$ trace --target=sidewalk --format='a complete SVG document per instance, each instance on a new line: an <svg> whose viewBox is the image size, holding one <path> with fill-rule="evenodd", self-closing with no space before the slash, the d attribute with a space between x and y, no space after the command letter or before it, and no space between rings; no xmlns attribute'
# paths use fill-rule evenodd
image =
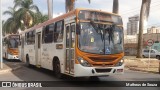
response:
<svg viewBox="0 0 160 90"><path fill-rule="evenodd" d="M1 74L15 70L20 68L21 67L20 64L22 62L9 62L4 60L3 64L3 68L1 69L0 70L0 74Z"/></svg>
<svg viewBox="0 0 160 90"><path fill-rule="evenodd" d="M125 56L124 59L125 64L125 68L132 70L139 71L148 72L155 73L159 73L159 64L160 60L159 60L155 58L151 58L150 60L147 58L136 58L136 56Z"/></svg>

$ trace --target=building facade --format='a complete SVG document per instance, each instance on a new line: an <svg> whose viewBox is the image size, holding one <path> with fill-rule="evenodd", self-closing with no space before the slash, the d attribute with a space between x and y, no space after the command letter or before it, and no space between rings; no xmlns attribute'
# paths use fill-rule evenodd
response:
<svg viewBox="0 0 160 90"><path fill-rule="evenodd" d="M134 35L138 34L139 24L139 17L140 16L136 15L128 18L127 29L127 35Z"/></svg>
<svg viewBox="0 0 160 90"><path fill-rule="evenodd" d="M152 33L160 33L160 28L158 27L152 26L152 27L147 29L147 33L149 34Z"/></svg>

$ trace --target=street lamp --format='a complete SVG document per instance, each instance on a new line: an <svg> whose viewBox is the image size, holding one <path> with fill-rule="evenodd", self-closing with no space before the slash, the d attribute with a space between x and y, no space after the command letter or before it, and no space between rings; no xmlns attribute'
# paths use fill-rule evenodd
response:
<svg viewBox="0 0 160 90"><path fill-rule="evenodd" d="M2 23L0 23L0 69L4 68L3 67L2 52ZM0 1L0 21L2 21L1 18L1 0Z"/></svg>
<svg viewBox="0 0 160 90"><path fill-rule="evenodd" d="M48 10L48 15L49 19L52 19L53 15L53 0L47 0Z"/></svg>

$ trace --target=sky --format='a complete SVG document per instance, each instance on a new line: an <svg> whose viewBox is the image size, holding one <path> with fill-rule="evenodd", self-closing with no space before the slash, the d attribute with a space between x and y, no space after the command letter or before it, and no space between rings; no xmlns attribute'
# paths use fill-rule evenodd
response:
<svg viewBox="0 0 160 90"><path fill-rule="evenodd" d="M135 15L139 15L140 11L140 7L141 7L142 0L119 0L119 13L122 17L124 23L124 27L126 30L126 25L128 21L128 17L134 16ZM91 0L91 2L89 5L88 0L76 0L75 4L75 8L87 8L96 9L109 12L112 12L112 8L113 0ZM160 1L158 0L152 0L151 4L150 15L148 19L148 27L155 26L160 27ZM53 15L54 17L60 14L65 13L65 0L53 0ZM38 6L41 12L44 12L42 13L47 14L47 0L33 0L34 4ZM1 3L2 1L1 7L2 13L8 9L8 7L13 7L13 0L2 0ZM2 20L6 20L9 16L7 15L2 15Z"/></svg>

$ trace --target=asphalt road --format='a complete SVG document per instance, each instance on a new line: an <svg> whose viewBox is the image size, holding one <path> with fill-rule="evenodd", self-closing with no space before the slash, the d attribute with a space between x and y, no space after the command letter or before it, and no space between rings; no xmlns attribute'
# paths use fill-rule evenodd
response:
<svg viewBox="0 0 160 90"><path fill-rule="evenodd" d="M74 84L66 81L73 81L71 80L78 81L82 81L86 82L91 80L97 81L94 83L98 83L103 81L160 81L160 76L159 74L149 73L141 72L137 71L125 70L125 73L122 75L116 75L101 77L99 77L95 79L91 79L86 77L84 78L75 78L67 76L66 75L64 79L58 79L53 75L52 71L51 71L44 69L40 69L33 67L29 67L31 68L26 67L22 62L10 62L12 65L12 63L16 63L22 67L18 69L11 72L7 72L2 74L0 74L0 81L56 81L52 83L57 83L55 82L60 81L65 82L62 84L66 84L70 86L71 87L63 87L63 85L60 87L44 88L35 88L33 89L36 90L44 90L44 89L48 90L52 89L53 90L67 90L65 89L72 90L91 90L104 90L108 89L115 90L119 89L120 90L134 90L138 89L145 90L160 90L160 87L153 88L151 87L142 87L144 88L138 87L105 87L107 86L99 87L94 87L96 86L90 87L84 87L78 84ZM32 90L33 88L13 88L11 89L18 90ZM0 88L0 90L9 90L12 88ZM113 82L111 83L115 84Z"/></svg>

